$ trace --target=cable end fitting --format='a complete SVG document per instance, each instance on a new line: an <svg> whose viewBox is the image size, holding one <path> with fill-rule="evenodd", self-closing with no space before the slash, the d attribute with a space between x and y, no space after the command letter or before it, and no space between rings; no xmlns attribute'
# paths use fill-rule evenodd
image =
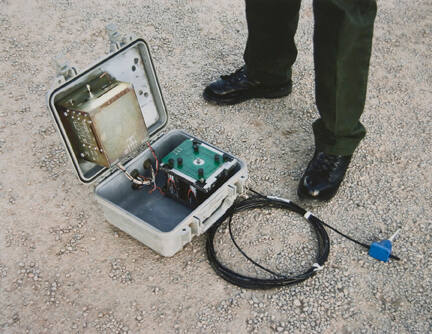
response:
<svg viewBox="0 0 432 334"><path fill-rule="evenodd" d="M315 263L311 266L315 269L313 269L314 272L319 271L321 271L324 267L324 266L317 263Z"/></svg>
<svg viewBox="0 0 432 334"><path fill-rule="evenodd" d="M374 242L370 245L369 250L369 255L374 258L381 261L386 262L388 262L392 252L392 242L398 233L399 229L393 236L388 239L379 241L380 242Z"/></svg>

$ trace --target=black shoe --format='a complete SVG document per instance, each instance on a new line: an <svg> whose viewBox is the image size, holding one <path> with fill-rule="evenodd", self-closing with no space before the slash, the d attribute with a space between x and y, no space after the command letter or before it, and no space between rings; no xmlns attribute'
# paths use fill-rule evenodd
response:
<svg viewBox="0 0 432 334"><path fill-rule="evenodd" d="M282 85L271 87L262 85L259 81L249 80L245 66L230 75L224 75L218 80L212 83L206 87L203 93L204 100L220 105L231 105L239 103L252 98L277 98L286 96L290 94L292 89L292 82L290 81Z"/></svg>
<svg viewBox="0 0 432 334"><path fill-rule="evenodd" d="M314 199L326 201L331 199L336 193L340 185L343 180L352 156L329 155L323 152L315 152L315 153L300 181L297 192L300 198Z"/></svg>

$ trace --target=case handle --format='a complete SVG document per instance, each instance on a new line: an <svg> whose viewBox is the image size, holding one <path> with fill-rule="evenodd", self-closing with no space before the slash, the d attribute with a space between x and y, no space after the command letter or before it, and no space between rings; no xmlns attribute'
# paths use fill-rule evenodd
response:
<svg viewBox="0 0 432 334"><path fill-rule="evenodd" d="M204 220L201 224L201 233L203 233L211 226L231 207L235 200L237 196L236 190L235 188L231 186L227 186L225 191L222 196L223 196L222 201L221 199L220 204L217 209L210 214L207 219Z"/></svg>

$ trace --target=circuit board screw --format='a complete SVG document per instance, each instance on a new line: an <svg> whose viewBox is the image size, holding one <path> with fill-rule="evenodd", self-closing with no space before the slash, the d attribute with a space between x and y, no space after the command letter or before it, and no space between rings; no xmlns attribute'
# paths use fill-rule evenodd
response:
<svg viewBox="0 0 432 334"><path fill-rule="evenodd" d="M203 168L199 168L198 171L198 176L200 179L204 177L204 169Z"/></svg>
<svg viewBox="0 0 432 334"><path fill-rule="evenodd" d="M193 144L193 149L195 153L198 153L199 149L198 144L199 143L194 141Z"/></svg>
<svg viewBox="0 0 432 334"><path fill-rule="evenodd" d="M179 167L183 165L183 159L180 157L177 158L177 163Z"/></svg>

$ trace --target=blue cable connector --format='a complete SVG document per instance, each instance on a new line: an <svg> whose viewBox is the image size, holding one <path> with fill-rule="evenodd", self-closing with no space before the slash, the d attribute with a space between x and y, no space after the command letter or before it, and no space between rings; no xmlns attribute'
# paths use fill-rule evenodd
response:
<svg viewBox="0 0 432 334"><path fill-rule="evenodd" d="M389 262L388 261L391 255L392 249L392 243L394 239L398 234L400 230L397 230L395 234L394 234L388 239L377 242L374 242L370 245L369 250L369 255L374 258L381 261L385 262Z"/></svg>

